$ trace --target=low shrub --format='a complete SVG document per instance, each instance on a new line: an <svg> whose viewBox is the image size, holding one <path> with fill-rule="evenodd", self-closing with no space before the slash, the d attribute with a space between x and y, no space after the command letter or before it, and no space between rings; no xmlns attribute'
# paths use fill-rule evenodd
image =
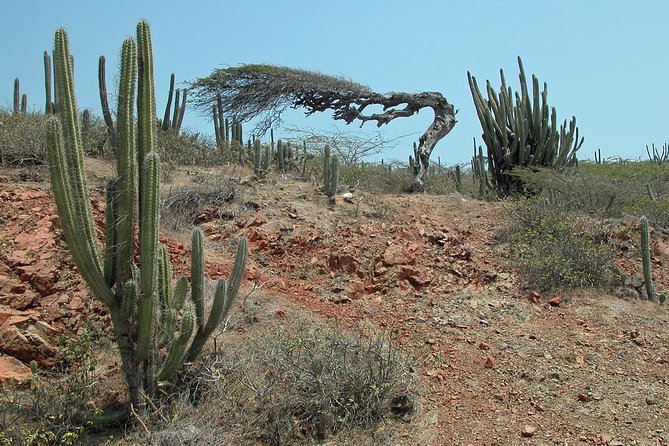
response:
<svg viewBox="0 0 669 446"><path fill-rule="evenodd" d="M415 408L412 376L393 345L384 336L350 337L335 330L300 327L296 331L280 328L250 341L240 348L228 349L219 356L215 355L185 373L182 383L191 391L180 393L169 412L171 417L142 438L142 444L168 445L181 444L194 438L202 445L235 444L297 445L325 439L339 433L350 435L353 431L372 427L386 418L407 418L414 414Z"/></svg>
<svg viewBox="0 0 669 446"><path fill-rule="evenodd" d="M45 164L46 160L46 118L43 114L33 113L13 113L0 109L0 164L16 166Z"/></svg>
<svg viewBox="0 0 669 446"><path fill-rule="evenodd" d="M567 209L563 206L558 206L541 197L524 200L516 205L514 216L514 220L509 231L509 239L512 255L519 269L530 285L543 290L559 288L573 288L609 285L614 280L612 251L608 243L608 236L591 221Z"/></svg>

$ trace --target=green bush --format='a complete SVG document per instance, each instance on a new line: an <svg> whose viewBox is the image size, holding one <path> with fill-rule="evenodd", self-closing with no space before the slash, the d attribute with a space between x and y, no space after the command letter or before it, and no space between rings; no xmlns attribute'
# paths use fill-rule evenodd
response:
<svg viewBox="0 0 669 446"><path fill-rule="evenodd" d="M520 202L516 207L515 220L509 232L512 255L519 269L529 284L543 290L559 288L573 288L609 285L613 279L613 258L606 233L598 229L594 223L565 208L538 197Z"/></svg>
<svg viewBox="0 0 669 446"><path fill-rule="evenodd" d="M0 110L0 163L14 166L44 164L46 160L46 119L43 114L33 113L12 113L5 110Z"/></svg>

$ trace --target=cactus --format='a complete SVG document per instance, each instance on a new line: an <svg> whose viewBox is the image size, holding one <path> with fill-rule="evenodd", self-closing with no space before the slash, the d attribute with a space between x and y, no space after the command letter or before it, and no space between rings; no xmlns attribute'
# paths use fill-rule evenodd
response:
<svg viewBox="0 0 669 446"><path fill-rule="evenodd" d="M503 195L521 191L522 185L519 179L510 175L511 170L516 167L542 166L558 169L576 164L576 153L582 145L584 139L579 137L575 116L567 125L567 120L558 128L555 108L548 107L546 83L540 94L538 78L532 75L532 98L530 96L522 62L519 56L518 60L521 91L514 96L511 88L506 85L503 71L500 69L501 83L499 94L495 92L488 81L486 85L488 100L484 99L479 89L475 78L468 72L468 80L474 103L483 131L483 139L487 147L492 186Z"/></svg>
<svg viewBox="0 0 669 446"><path fill-rule="evenodd" d="M107 188L107 207L105 211L105 255L100 254L83 165L83 150L77 113L72 66L69 62L69 46L67 34L63 28L56 30L54 60L58 105L58 113L48 121L48 152L52 186L63 231L75 264L95 296L108 306L128 388L129 402L138 410L145 406L144 395L155 398L159 384L172 382L177 371L187 362L197 358L210 335L230 309L242 279L247 256L247 243L245 239L240 240L229 284L219 279L211 311L205 314L204 283L203 233L198 229L193 232L192 249L191 293L188 301L188 281L182 276L175 287L171 286L171 266L167 250L158 240L160 161L155 149L155 103L150 32L147 22L139 21L137 28L137 43L131 38L125 39L122 50L116 126L118 133L117 171L120 177L109 181ZM135 225L139 219L139 264L135 264ZM135 86L137 90L137 136L135 136ZM159 354L163 348L167 355Z"/></svg>
<svg viewBox="0 0 669 446"><path fill-rule="evenodd" d="M112 117L107 98L107 92L105 68L105 57L101 55L99 58L98 69L98 81L99 93L103 118L107 127L107 132L113 152L115 153L119 144L117 132Z"/></svg>
<svg viewBox="0 0 669 446"><path fill-rule="evenodd" d="M324 151L323 182L324 183L323 190L328 198L328 204L333 205L336 203L335 196L338 186L339 168L338 158L334 155L331 156L331 150L329 145L326 145Z"/></svg>
<svg viewBox="0 0 669 446"><path fill-rule="evenodd" d="M649 227L647 218L643 215L640 219L641 245L641 252L642 256L644 280L647 296L649 300L654 300L656 296L652 282L651 271L651 257L649 239Z"/></svg>
<svg viewBox="0 0 669 446"><path fill-rule="evenodd" d="M462 192L462 187L461 170L460 165L456 165L455 168L454 175L456 191L460 193Z"/></svg>
<svg viewBox="0 0 669 446"><path fill-rule="evenodd" d="M178 134L180 130L185 112L187 97L187 90L176 89L176 95L174 90L175 82L175 75L173 72L170 77L170 83L167 103L165 109L164 115L161 126L163 131L169 131L173 133ZM175 98L173 115L170 119L173 98ZM180 95L184 95L183 96L180 102Z"/></svg>
<svg viewBox="0 0 669 446"><path fill-rule="evenodd" d="M261 171L262 164L261 149L261 145L259 140L255 140L254 142L253 161L254 169L254 173L256 176L260 175Z"/></svg>
<svg viewBox="0 0 669 446"><path fill-rule="evenodd" d="M54 106L54 102L52 99L52 69L51 58L48 52L44 50L43 57L44 68L45 84L45 114L49 115L55 113Z"/></svg>
<svg viewBox="0 0 669 446"><path fill-rule="evenodd" d="M654 142L650 148L646 144L646 149L649 159L652 163L661 164L669 160L669 144L664 144L661 150L655 147Z"/></svg>
<svg viewBox="0 0 669 446"><path fill-rule="evenodd" d="M13 110L14 114L23 113L27 113L27 94L20 95L20 83L19 78L15 78L14 83Z"/></svg>

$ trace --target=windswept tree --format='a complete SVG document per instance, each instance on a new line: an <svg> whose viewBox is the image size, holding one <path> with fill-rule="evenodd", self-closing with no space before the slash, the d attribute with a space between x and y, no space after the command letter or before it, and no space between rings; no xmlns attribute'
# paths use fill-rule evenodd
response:
<svg viewBox="0 0 669 446"><path fill-rule="evenodd" d="M361 126L368 121L375 121L378 127L388 123L396 118L412 116L424 108L431 108L434 113L434 120L420 137L417 152L418 169L415 170L414 191L423 192L431 153L438 142L451 131L456 122L454 107L438 92L405 93L393 92L383 94L374 92L370 88L341 77L331 76L316 72L271 65L243 65L236 67L215 69L209 76L195 80L191 85L195 106L208 113L217 101L221 101L223 112L241 121L247 121L255 118L259 120L254 132L261 134L281 122L281 115L289 108L304 108L307 115L328 110L333 110L333 119L343 121L348 124L359 120ZM366 109L381 106L383 111L365 113Z"/></svg>

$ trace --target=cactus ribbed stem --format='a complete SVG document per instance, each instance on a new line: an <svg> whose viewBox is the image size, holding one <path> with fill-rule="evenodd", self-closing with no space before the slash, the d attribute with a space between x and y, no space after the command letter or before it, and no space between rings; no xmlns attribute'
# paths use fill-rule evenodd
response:
<svg viewBox="0 0 669 446"><path fill-rule="evenodd" d="M146 155L144 164L145 184L141 199L142 212L140 216L140 291L141 295L138 322L138 342L136 360L138 364L145 359L149 353L151 338L153 334L154 311L157 289L157 268L158 246L159 216L159 187L160 177L159 158L156 153L150 153Z"/></svg>
<svg viewBox="0 0 669 446"><path fill-rule="evenodd" d="M119 174L118 187L118 213L120 217L118 222L117 259L117 271L119 284L125 283L131 276L131 266L133 262L133 253L135 230L134 225L135 221L136 181L137 162L135 152L134 98L137 79L137 49L135 41L128 37L122 44L117 116L117 170Z"/></svg>
<svg viewBox="0 0 669 446"><path fill-rule="evenodd" d="M51 58L48 52L44 50L43 57L44 66L45 86L45 94L46 98L45 103L45 114L49 115L54 113L53 107L52 96L52 69Z"/></svg>
<svg viewBox="0 0 669 446"><path fill-rule="evenodd" d="M643 270L645 287L648 299L651 300L655 300L655 291L652 283L651 268L651 256L649 238L649 227L647 218L643 215L640 219L641 245L641 251L643 266Z"/></svg>

